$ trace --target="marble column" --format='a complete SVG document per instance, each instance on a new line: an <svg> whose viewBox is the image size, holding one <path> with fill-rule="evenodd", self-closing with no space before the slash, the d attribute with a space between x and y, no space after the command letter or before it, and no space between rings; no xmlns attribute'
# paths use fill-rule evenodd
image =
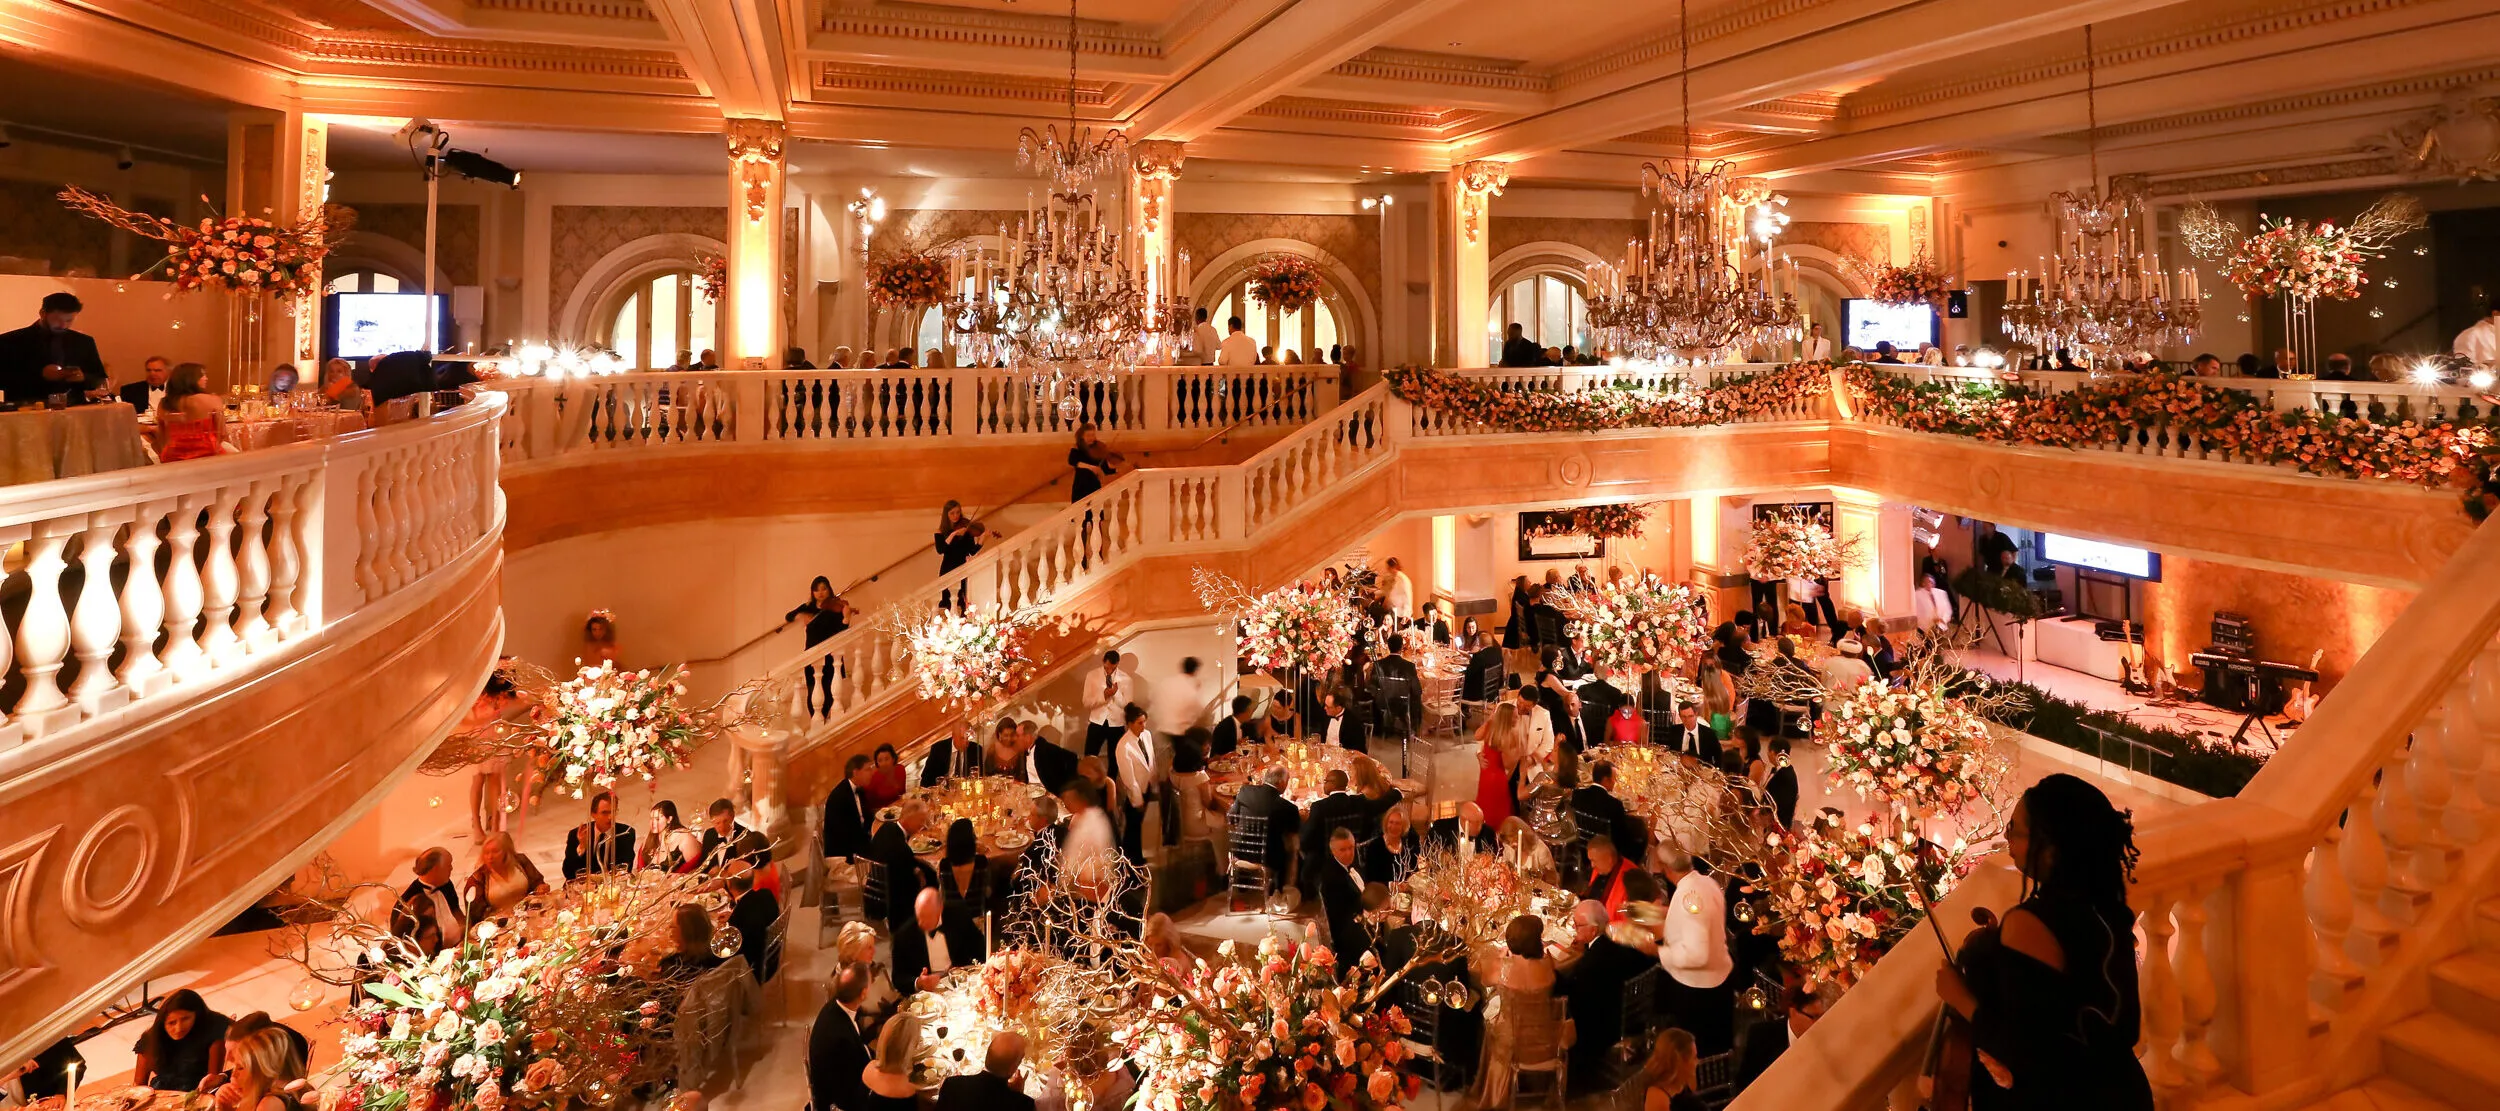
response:
<svg viewBox="0 0 2500 1111"><path fill-rule="evenodd" d="M1490 198L1501 195L1510 175L1506 164L1488 161L1462 163L1446 176L1445 203L1436 207L1443 220L1439 232L1434 364L1445 367L1478 367L1486 365L1487 314L1489 310L1489 250Z"/></svg>
<svg viewBox="0 0 2500 1111"><path fill-rule="evenodd" d="M787 126L779 120L733 119L727 121L729 212L726 234L728 287L724 299L725 334L719 338L723 367L758 369L779 365L786 338L780 297L784 243L782 222Z"/></svg>

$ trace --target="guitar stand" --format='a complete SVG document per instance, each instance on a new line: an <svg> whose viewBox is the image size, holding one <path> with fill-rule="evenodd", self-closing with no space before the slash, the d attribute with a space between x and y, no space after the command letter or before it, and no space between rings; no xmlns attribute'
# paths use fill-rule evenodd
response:
<svg viewBox="0 0 2500 1111"><path fill-rule="evenodd" d="M2272 750L2280 751L2280 739L2264 720L2264 715L2256 710L2247 711L2229 741L2235 749L2240 746L2251 725L2255 726L2267 739Z"/></svg>

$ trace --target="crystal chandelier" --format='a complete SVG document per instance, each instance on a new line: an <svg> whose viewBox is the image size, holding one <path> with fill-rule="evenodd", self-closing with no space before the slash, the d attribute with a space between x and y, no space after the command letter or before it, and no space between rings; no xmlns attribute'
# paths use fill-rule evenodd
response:
<svg viewBox="0 0 2500 1111"><path fill-rule="evenodd" d="M1689 12L1679 0L1679 43L1682 54L1683 158L1666 166L1643 164L1643 196L1655 198L1646 237L1628 243L1622 266L1598 265L1590 269L1587 320L1598 345L1633 359L1713 361L1733 348L1796 337L1800 318L1793 293L1780 291L1773 280L1771 245L1786 220L1766 183L1735 177L1735 163L1724 160L1703 161L1691 154Z"/></svg>
<svg viewBox="0 0 2500 1111"><path fill-rule="evenodd" d="M1079 124L1076 111L1078 26L1076 2L1069 5L1069 70L1065 135L1056 125L1024 129L1019 138L1019 163L1048 182L1045 196L1013 228L999 227L1000 258L952 256L948 300L940 305L959 355L973 365L998 365L1035 372L1037 396L1045 387L1104 380L1178 347L1187 336L1191 312L1186 297L1160 298L1161 260L1144 258L1138 238L1125 233L1125 195L1106 213L1093 188L1097 177L1125 169L1129 140L1116 128L1100 134ZM1062 412L1076 408L1074 396L1062 396Z"/></svg>
<svg viewBox="0 0 2500 1111"><path fill-rule="evenodd" d="M2010 274L2002 327L2008 336L2046 356L2061 351L2087 366L2134 352L2189 343L2201 322L2201 291L2195 270L2185 267L2165 273L2146 249L2150 217L2136 188L2116 185L2104 196L2097 160L2096 66L2093 55L2091 25L2084 28L2087 81L2087 144L2092 184L2085 190L2051 194L2054 222L2053 254L2043 259L2039 274L2020 269Z"/></svg>

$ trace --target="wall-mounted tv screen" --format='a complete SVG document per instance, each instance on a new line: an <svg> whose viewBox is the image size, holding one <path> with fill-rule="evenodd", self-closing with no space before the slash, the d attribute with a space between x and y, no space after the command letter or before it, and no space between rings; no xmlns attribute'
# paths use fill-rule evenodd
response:
<svg viewBox="0 0 2500 1111"><path fill-rule="evenodd" d="M442 294L430 298L422 293L368 293L347 292L330 295L335 313L331 330L337 358L364 359L401 351L428 350L426 323L430 305L440 306Z"/></svg>
<svg viewBox="0 0 2500 1111"><path fill-rule="evenodd" d="M2157 553L2144 549L2046 532L2035 533L2035 550L2039 558L2045 561L2151 581L2160 581L2160 558Z"/></svg>
<svg viewBox="0 0 2500 1111"><path fill-rule="evenodd" d="M1888 341L1902 351L1914 350L1919 344L1937 342L1939 324L1936 312L1931 304L1894 305L1863 298L1844 299L1843 344L1872 354L1878 342Z"/></svg>

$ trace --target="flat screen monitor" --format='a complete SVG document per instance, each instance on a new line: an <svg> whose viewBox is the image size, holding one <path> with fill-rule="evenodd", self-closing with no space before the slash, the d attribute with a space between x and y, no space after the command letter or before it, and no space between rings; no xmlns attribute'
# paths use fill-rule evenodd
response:
<svg viewBox="0 0 2500 1111"><path fill-rule="evenodd" d="M2160 581L2160 558L2157 553L2144 549L2046 532L2035 533L2036 554L2044 561L2150 581Z"/></svg>
<svg viewBox="0 0 2500 1111"><path fill-rule="evenodd" d="M344 292L331 295L334 314L330 332L336 358L365 359L401 351L428 350L426 323L430 307L439 307L442 297L438 294L431 298L422 293L374 293Z"/></svg>
<svg viewBox="0 0 2500 1111"><path fill-rule="evenodd" d="M1912 352L1921 344L1937 342L1939 326L1935 309L1929 304L1896 305L1863 298L1844 299L1843 344L1872 354L1878 342L1889 341L1899 350Z"/></svg>

